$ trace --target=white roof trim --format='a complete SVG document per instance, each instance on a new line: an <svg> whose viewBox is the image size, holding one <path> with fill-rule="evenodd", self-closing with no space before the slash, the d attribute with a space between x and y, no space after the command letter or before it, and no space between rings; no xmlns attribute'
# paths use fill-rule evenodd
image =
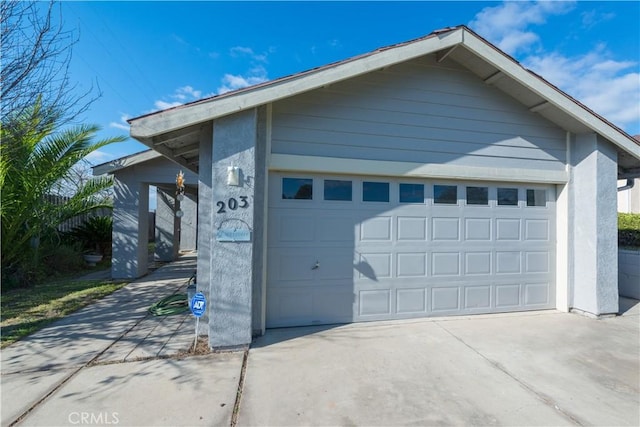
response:
<svg viewBox="0 0 640 427"><path fill-rule="evenodd" d="M269 84L228 96L216 97L209 100L168 110L131 120L131 137L145 139L167 132L272 102L343 80L347 79L457 45L462 41L462 29L434 36L378 52L352 60L338 63L334 66L276 81Z"/></svg>
<svg viewBox="0 0 640 427"><path fill-rule="evenodd" d="M92 167L94 176L113 173L118 170L120 170L128 167L164 156L156 151L150 149L139 153L117 159L101 164Z"/></svg>
<svg viewBox="0 0 640 427"><path fill-rule="evenodd" d="M463 44L466 48L497 68L502 72L531 90L549 102L567 113L597 133L613 142L621 148L640 159L640 146L632 141L629 136L613 127L604 120L581 106L563 92L544 81L535 77L520 65L484 41L480 39L473 33L465 32Z"/></svg>
<svg viewBox="0 0 640 427"><path fill-rule="evenodd" d="M131 136L149 145L151 137L187 127L247 109L263 105L353 77L429 54L461 45L502 72L542 97L586 126L609 140L623 150L640 160L640 146L633 141L631 137L574 100L568 95L527 70L510 57L465 27L461 26L447 31L441 31L415 41L394 46L313 70L259 85L255 87L158 112L130 120Z"/></svg>

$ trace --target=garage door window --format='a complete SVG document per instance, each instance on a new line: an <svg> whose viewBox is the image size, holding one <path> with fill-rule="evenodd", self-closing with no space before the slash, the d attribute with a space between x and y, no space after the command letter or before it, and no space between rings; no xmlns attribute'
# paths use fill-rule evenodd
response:
<svg viewBox="0 0 640 427"><path fill-rule="evenodd" d="M424 203L424 184L407 184L399 183L399 203Z"/></svg>
<svg viewBox="0 0 640 427"><path fill-rule="evenodd" d="M488 187L466 187L466 201L467 205L483 205L488 206Z"/></svg>
<svg viewBox="0 0 640 427"><path fill-rule="evenodd" d="M282 178L282 199L296 199L311 200L313 195L313 180L304 178Z"/></svg>
<svg viewBox="0 0 640 427"><path fill-rule="evenodd" d="M518 188L497 188L497 204L501 206L518 206Z"/></svg>
<svg viewBox="0 0 640 427"><path fill-rule="evenodd" d="M546 190L531 189L527 189L526 193L527 197L527 207L539 206L543 207L546 206Z"/></svg>
<svg viewBox="0 0 640 427"><path fill-rule="evenodd" d="M364 181L363 184L363 202L389 202L389 183L379 182L368 182Z"/></svg>
<svg viewBox="0 0 640 427"><path fill-rule="evenodd" d="M324 180L324 200L331 201L352 201L352 181L334 180Z"/></svg>
<svg viewBox="0 0 640 427"><path fill-rule="evenodd" d="M457 186L445 185L434 185L434 204L457 204L457 198L458 200L457 191Z"/></svg>

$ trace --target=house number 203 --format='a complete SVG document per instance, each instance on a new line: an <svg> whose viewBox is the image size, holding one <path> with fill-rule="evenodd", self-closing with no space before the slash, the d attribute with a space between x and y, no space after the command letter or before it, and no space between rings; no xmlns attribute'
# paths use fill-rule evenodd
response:
<svg viewBox="0 0 640 427"><path fill-rule="evenodd" d="M235 198L229 198L227 202L219 201L215 204L219 207L217 213L226 213L228 209L233 211L239 208L243 209L249 207L248 196L239 196L240 202Z"/></svg>

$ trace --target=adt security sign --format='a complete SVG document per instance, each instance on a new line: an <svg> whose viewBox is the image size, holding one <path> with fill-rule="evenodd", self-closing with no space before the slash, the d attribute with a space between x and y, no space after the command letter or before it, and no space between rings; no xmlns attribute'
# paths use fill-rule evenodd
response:
<svg viewBox="0 0 640 427"><path fill-rule="evenodd" d="M206 307L206 301L205 297L202 292L198 292L193 297L190 302L190 309L192 313L195 317L200 317L204 314Z"/></svg>

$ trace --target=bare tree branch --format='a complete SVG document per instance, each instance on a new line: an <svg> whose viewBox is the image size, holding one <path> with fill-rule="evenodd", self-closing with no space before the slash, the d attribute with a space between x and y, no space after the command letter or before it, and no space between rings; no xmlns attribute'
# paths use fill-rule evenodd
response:
<svg viewBox="0 0 640 427"><path fill-rule="evenodd" d="M27 1L5 0L0 3L0 25L1 29L0 38L1 61L0 88L2 125L7 126L40 99L44 119L43 126L54 124L54 128L59 128L71 122L87 110L90 105L101 93L94 94L93 86L85 92L77 92L78 84L71 81L69 71L72 55L72 48L78 39L73 32L64 28L62 16L55 20L52 15L60 8L54 0L46 4L35 1Z"/></svg>

